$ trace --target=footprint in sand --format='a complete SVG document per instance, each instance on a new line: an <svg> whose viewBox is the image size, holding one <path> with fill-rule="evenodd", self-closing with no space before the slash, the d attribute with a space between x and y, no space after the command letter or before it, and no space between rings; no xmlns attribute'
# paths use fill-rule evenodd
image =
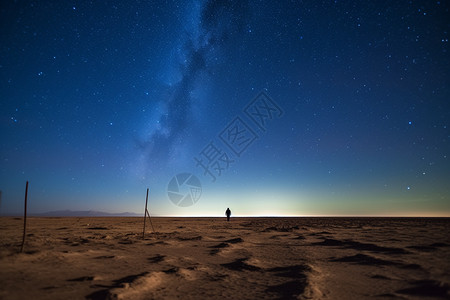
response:
<svg viewBox="0 0 450 300"><path fill-rule="evenodd" d="M396 293L406 295L410 295L418 297L431 297L435 298L448 299L450 292L450 286L447 284L439 281L433 280L417 280L410 283L414 286L405 289L397 290Z"/></svg>
<svg viewBox="0 0 450 300"><path fill-rule="evenodd" d="M398 263L373 257L368 255L362 254L356 254L356 255L341 257L343 258L334 258L329 260L332 262L347 262L356 264L361 265L373 265L377 266L386 265L397 265Z"/></svg>
<svg viewBox="0 0 450 300"><path fill-rule="evenodd" d="M374 252L378 253L399 254L409 254L410 252L402 248L390 247L379 246L375 244L369 243L363 243L351 240L338 240L327 238L323 238L323 241L314 243L311 245L324 246L333 246L345 248L350 248L356 250L362 251L362 250Z"/></svg>
<svg viewBox="0 0 450 300"><path fill-rule="evenodd" d="M93 258L95 259L111 259L116 257L113 255L102 255L104 256L99 256Z"/></svg>
<svg viewBox="0 0 450 300"><path fill-rule="evenodd" d="M148 258L147 260L152 263L157 263L162 262L165 258L167 256L158 254L156 256Z"/></svg>
<svg viewBox="0 0 450 300"><path fill-rule="evenodd" d="M209 251L210 255L214 255L217 254L221 249L231 246L227 243L221 242L223 243L220 243L216 245L211 246L208 248L213 248L213 249Z"/></svg>
<svg viewBox="0 0 450 300"><path fill-rule="evenodd" d="M261 271L261 268L251 265L245 262L249 259L247 258L239 258L234 261L229 263L222 264L220 265L224 267L230 269L234 271L242 271L246 270L251 271Z"/></svg>
<svg viewBox="0 0 450 300"><path fill-rule="evenodd" d="M148 246L161 245L168 245L170 244L164 241L158 241L156 242L149 243L145 244Z"/></svg>
<svg viewBox="0 0 450 300"><path fill-rule="evenodd" d="M66 280L68 281L75 282L92 281L95 280L95 277L93 276L84 276L80 277L71 279Z"/></svg>
<svg viewBox="0 0 450 300"><path fill-rule="evenodd" d="M274 275L281 277L295 278L298 279L300 278L305 279L307 278L306 273L311 271L311 267L307 265L292 265L290 266L276 267L268 269L267 271L277 273Z"/></svg>
<svg viewBox="0 0 450 300"><path fill-rule="evenodd" d="M226 240L225 242L233 244L240 243L244 241L242 238L234 238L232 239Z"/></svg>
<svg viewBox="0 0 450 300"><path fill-rule="evenodd" d="M176 238L180 241L189 241L202 240L202 236L191 236L189 237L178 237Z"/></svg>
<svg viewBox="0 0 450 300"><path fill-rule="evenodd" d="M271 293L275 293L279 295L283 299L296 299L300 295L304 293L309 283L308 276L309 272L311 272L311 267L307 265L294 265L290 266L276 267L265 270L267 271L275 273L276 276L288 278L293 280L277 285L269 286L266 290L266 292Z"/></svg>
<svg viewBox="0 0 450 300"><path fill-rule="evenodd" d="M140 274L127 276L113 281L113 284L105 289L100 290L92 293L86 296L86 299L137 299L141 298L143 294L147 291L152 289L157 286L162 282L162 276L165 273L158 272L152 273L144 272Z"/></svg>
<svg viewBox="0 0 450 300"><path fill-rule="evenodd" d="M383 275L376 274L369 277L375 279L387 280L391 280L392 279L388 277Z"/></svg>
<svg viewBox="0 0 450 300"><path fill-rule="evenodd" d="M220 252L220 250L226 248L230 247L230 244L236 244L244 242L245 241L241 238L235 238L227 240L224 242L222 242L216 245L215 245L208 247L213 249L209 251L212 256Z"/></svg>
<svg viewBox="0 0 450 300"><path fill-rule="evenodd" d="M333 262L346 262L358 265L382 266L395 266L403 269L416 270L422 270L421 266L417 264L406 264L399 262L381 259L369 255L363 254L356 254L356 255L341 257L343 258L331 258L330 261Z"/></svg>
<svg viewBox="0 0 450 300"><path fill-rule="evenodd" d="M269 286L266 290L267 293L275 293L279 295L280 299L295 299L300 295L304 293L307 286L307 282L302 280L294 280L282 284L271 286Z"/></svg>

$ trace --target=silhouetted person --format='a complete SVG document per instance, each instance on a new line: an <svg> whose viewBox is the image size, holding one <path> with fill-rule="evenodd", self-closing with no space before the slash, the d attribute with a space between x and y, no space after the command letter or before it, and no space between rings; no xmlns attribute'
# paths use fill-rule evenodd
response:
<svg viewBox="0 0 450 300"><path fill-rule="evenodd" d="M230 221L231 211L228 207L225 213L227 217L227 221Z"/></svg>

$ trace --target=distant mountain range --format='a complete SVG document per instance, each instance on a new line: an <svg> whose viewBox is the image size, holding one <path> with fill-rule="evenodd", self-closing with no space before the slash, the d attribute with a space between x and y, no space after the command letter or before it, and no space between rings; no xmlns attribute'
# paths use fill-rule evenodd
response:
<svg viewBox="0 0 450 300"><path fill-rule="evenodd" d="M130 212L116 213L110 213L98 211L91 211L93 210L85 211L79 211L63 210L58 211L53 211L41 213L28 213L28 216L39 217L141 217L143 214L139 214ZM21 216L21 214L11 214L17 216Z"/></svg>

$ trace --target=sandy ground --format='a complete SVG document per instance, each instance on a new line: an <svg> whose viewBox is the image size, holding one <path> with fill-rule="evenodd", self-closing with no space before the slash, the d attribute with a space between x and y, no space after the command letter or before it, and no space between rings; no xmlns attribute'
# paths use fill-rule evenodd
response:
<svg viewBox="0 0 450 300"><path fill-rule="evenodd" d="M143 218L29 218L24 253L19 253L22 237L22 218L0 218L0 299L170 299L175 298L192 299L215 298L242 299L294 299L450 299L450 219L362 218L234 218L228 223L222 218L152 218L156 234L148 225L146 236L142 236Z"/></svg>

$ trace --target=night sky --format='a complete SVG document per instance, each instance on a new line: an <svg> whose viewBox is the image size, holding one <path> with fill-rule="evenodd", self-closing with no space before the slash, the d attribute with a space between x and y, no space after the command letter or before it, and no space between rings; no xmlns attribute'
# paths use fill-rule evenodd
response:
<svg viewBox="0 0 450 300"><path fill-rule="evenodd" d="M448 1L336 1L92 1L2 1L0 20L0 165L1 215L23 211L25 181L30 180L28 211L36 213L60 210L87 210L143 213L146 189L150 187L149 202L150 214L190 216L223 215L228 206L234 215L319 215L450 216L450 18Z"/></svg>

